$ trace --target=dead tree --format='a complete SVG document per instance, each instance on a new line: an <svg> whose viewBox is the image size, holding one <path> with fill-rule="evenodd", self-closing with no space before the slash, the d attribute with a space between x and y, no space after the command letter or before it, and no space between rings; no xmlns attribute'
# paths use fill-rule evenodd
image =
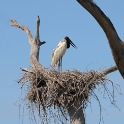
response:
<svg viewBox="0 0 124 124"><path fill-rule="evenodd" d="M93 16L104 31L106 35L107 36L111 51L112 51L113 57L120 73L124 79L124 43L119 37L116 31L116 30L113 25L111 21L104 13L93 1L94 0L77 0L80 4L82 6Z"/></svg>
<svg viewBox="0 0 124 124"><path fill-rule="evenodd" d="M70 123L73 124L85 124L85 119L83 111L83 109L85 109L88 100L90 96L93 96L93 91L96 87L98 85L102 85L107 91L106 84L106 83L110 81L106 78L106 75L117 70L116 66L110 68L102 71L97 71L81 72L77 70L70 71L58 72L55 70L51 70L47 69L40 64L39 61L39 56L40 46L44 44L45 42L46 41L42 42L40 41L39 32L40 20L39 15L37 19L37 20L35 37L33 38L28 28L19 24L15 20L11 20L11 25L19 28L23 30L27 33L30 45L31 45L30 56L30 62L32 69L22 68L22 71L26 71L22 77L19 82L23 83L22 84L22 88L26 83L28 85L28 89L27 91L26 98L31 102L29 103L33 103L37 106L39 106L44 114L46 118L47 114L47 110L51 110L49 109L54 106L54 109L58 109L60 110L63 117L66 118L65 113L65 109L68 113L70 118ZM96 94L95 97L97 98Z"/></svg>

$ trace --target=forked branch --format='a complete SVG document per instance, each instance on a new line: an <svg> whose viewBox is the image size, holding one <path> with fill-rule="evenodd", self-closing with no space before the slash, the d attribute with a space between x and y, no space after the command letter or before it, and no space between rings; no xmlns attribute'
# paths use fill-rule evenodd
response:
<svg viewBox="0 0 124 124"><path fill-rule="evenodd" d="M23 26L17 23L17 21L13 20L10 21L11 25L19 28L23 30L27 33L29 40L30 46L31 44L30 59L30 63L33 69L38 69L36 68L43 69L43 66L38 62L39 60L39 56L40 46L44 44L45 43L47 42L43 41L45 42L40 42L39 36L39 32L40 20L39 15L37 19L36 32L35 37L33 40L32 34L31 34L29 29L25 26Z"/></svg>

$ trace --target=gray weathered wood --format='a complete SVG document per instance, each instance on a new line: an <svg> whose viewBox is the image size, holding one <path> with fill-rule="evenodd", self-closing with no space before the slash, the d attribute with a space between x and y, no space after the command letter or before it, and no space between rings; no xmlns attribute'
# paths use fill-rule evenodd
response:
<svg viewBox="0 0 124 124"><path fill-rule="evenodd" d="M67 108L70 118L70 124L85 124L85 119L82 107L82 105L81 101L77 101L72 105L74 106L70 105L68 108L68 110Z"/></svg>
<svg viewBox="0 0 124 124"><path fill-rule="evenodd" d="M11 20L11 25L19 28L23 30L27 33L29 41L30 46L31 44L30 57L30 63L32 68L35 69L44 69L44 68L39 62L39 56L40 46L44 44L45 43L47 42L43 41L45 42L40 42L39 33L40 19L38 15L36 26L36 32L34 40L32 36L32 35L29 30L26 26L23 26L19 24L14 20Z"/></svg>

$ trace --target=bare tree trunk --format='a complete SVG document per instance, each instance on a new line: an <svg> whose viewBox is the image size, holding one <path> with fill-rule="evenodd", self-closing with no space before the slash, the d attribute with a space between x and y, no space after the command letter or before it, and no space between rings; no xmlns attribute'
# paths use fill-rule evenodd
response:
<svg viewBox="0 0 124 124"><path fill-rule="evenodd" d="M37 19L36 32L34 40L32 36L32 35L27 27L23 26L19 24L14 20L11 20L11 25L16 27L20 28L26 32L28 36L30 45L31 45L30 56L30 63L33 69L44 69L44 67L38 62L39 60L39 56L40 46L45 43L47 42L43 41L45 42L40 42L39 34L39 30L40 22L39 15Z"/></svg>
<svg viewBox="0 0 124 124"><path fill-rule="evenodd" d="M85 124L85 119L84 114L82 109L82 105L81 102L75 101L77 102L73 103L73 107L72 105L69 106L67 110L68 110L68 113L70 117L70 124Z"/></svg>
<svg viewBox="0 0 124 124"><path fill-rule="evenodd" d="M116 64L118 68L120 73L121 73L121 74L124 79L124 44L123 42L119 37L111 21L110 20L103 12L94 2L93 4L93 0L77 0L89 13L93 16L102 28L104 31L108 39L109 44L114 58Z"/></svg>

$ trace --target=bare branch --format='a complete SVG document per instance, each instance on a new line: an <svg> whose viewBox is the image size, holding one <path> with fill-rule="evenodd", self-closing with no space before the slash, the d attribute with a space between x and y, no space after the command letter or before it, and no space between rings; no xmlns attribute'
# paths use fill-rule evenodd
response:
<svg viewBox="0 0 124 124"><path fill-rule="evenodd" d="M117 66L112 66L114 67L111 67L103 71L104 74L106 75L115 71L118 70Z"/></svg>
<svg viewBox="0 0 124 124"><path fill-rule="evenodd" d="M97 5L91 0L77 0L89 13L93 16L102 28L104 31L108 39L109 44L114 58L116 64L123 78L124 78L124 44L123 42L119 37L111 21L110 20Z"/></svg>
<svg viewBox="0 0 124 124"><path fill-rule="evenodd" d="M19 68L23 71L33 73L33 71L28 69L29 68Z"/></svg>
<svg viewBox="0 0 124 124"><path fill-rule="evenodd" d="M11 20L10 22L12 26L18 27L19 28L23 30L27 33L29 40L30 45L33 41L33 39L32 35L27 27L23 26L19 24L18 23L16 20Z"/></svg>

